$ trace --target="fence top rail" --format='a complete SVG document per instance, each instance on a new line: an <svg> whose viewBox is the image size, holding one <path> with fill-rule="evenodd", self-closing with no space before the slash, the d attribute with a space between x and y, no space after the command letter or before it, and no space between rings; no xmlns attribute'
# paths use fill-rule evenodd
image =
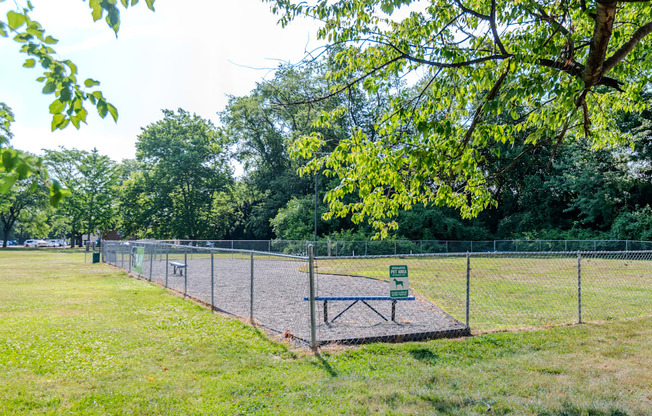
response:
<svg viewBox="0 0 652 416"><path fill-rule="evenodd" d="M279 253L263 251L240 249L233 249L210 247L190 247L186 245L155 242L146 242L140 241L133 244L136 244L163 247L177 248L186 250L190 248L194 250L198 250L210 252L210 251L228 253L252 254L257 255L279 257L308 261L308 256L302 256Z"/></svg>
<svg viewBox="0 0 652 416"><path fill-rule="evenodd" d="M175 244L177 242L201 242L205 243L210 242L229 242L245 243L249 242L256 243L268 242L275 243L303 243L307 244L322 243L374 243L418 243L422 242L426 243L492 243L511 242L526 243L530 244L552 242L559 243L563 242L574 243L609 243L618 242L623 243L627 242L632 243L641 243L652 244L652 241L638 240L599 239L582 240L574 239L563 240L561 239L541 239L537 240L517 239L474 240L408 240L404 239L396 240L344 240L328 239L308 240L292 240L280 239L258 240L221 240L217 239L203 240L179 239L166 239L164 240L138 240L141 241L157 241L163 243Z"/></svg>
<svg viewBox="0 0 652 416"><path fill-rule="evenodd" d="M414 258L437 257L463 257L467 256L474 257L519 256L524 256L533 257L538 255L543 257L558 256L572 257L579 255L628 255L637 254L635 255L645 254L650 255L652 261L652 250L631 250L627 251L530 251L514 252L498 251L484 252L430 253L408 254L365 255L355 256L315 256L315 260L342 259L364 259L387 258Z"/></svg>

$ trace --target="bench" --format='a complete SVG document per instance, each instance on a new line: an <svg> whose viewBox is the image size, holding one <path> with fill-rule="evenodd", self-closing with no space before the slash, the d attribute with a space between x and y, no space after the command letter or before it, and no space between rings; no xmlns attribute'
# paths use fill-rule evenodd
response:
<svg viewBox="0 0 652 416"><path fill-rule="evenodd" d="M391 320L395 322L396 301L411 301L415 300L415 296L410 296L403 298L394 298L387 296L319 296L314 298L317 301L324 301L324 322L328 325L328 301L351 301L352 303L330 321L333 322L357 303L361 302L386 321L388 321L388 319L374 308L366 302L369 301L392 301ZM310 300L310 297L304 297L304 300Z"/></svg>
<svg viewBox="0 0 652 416"><path fill-rule="evenodd" d="M169 261L169 263L172 267L173 265L173 274L175 275L178 268L181 276L183 276L183 269L184 269L188 266L184 263L177 262L171 261Z"/></svg>

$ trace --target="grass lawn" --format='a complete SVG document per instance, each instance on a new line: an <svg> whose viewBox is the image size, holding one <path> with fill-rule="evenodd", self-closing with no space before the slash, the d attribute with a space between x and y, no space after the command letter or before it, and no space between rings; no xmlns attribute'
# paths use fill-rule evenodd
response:
<svg viewBox="0 0 652 416"><path fill-rule="evenodd" d="M357 348L323 350L319 356L272 341L251 326L215 314L154 285L127 277L123 271L103 264L83 264L83 254L46 251L0 250L0 414L134 414L138 415L179 414L348 414L426 414L461 415L490 414L623 416L652 414L652 317L516 333L497 333L462 339L403 344L373 344Z"/></svg>
<svg viewBox="0 0 652 416"><path fill-rule="evenodd" d="M567 257L538 255L518 257L502 256L472 256L470 260L470 322L472 330L490 330L548 326L578 322L578 284L577 257L571 253ZM401 264L408 266L410 287L415 294L425 297L464 323L466 312L466 256L438 256L433 257L318 259L317 268L321 279L330 278L329 274L356 275L388 280L389 264ZM582 258L582 317L584 321L601 321L650 315L652 308L652 258L640 256L635 260Z"/></svg>

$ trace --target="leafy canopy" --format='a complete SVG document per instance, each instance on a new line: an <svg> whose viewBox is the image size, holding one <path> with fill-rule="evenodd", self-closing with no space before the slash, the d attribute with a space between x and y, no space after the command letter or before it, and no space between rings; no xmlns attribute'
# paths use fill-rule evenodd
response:
<svg viewBox="0 0 652 416"><path fill-rule="evenodd" d="M333 216L353 215L355 221L368 220L384 234L397 224L391 220L401 210L419 204L447 205L459 209L464 217L472 217L495 202L491 191L494 179L483 167L488 151L500 157L500 145L511 144L515 135L527 131L526 150L514 160L540 146L551 147L553 159L558 145L585 135L596 148L627 140L615 127L615 112L642 111L641 94L648 90L652 68L650 37L652 30L652 6L650 1L522 0L352 0L300 2L289 0L268 0L283 26L300 16L320 21L319 38L344 49L336 55L341 66L328 74L335 85L329 95L341 93L360 85L370 97L380 94L390 97L382 115L374 127L374 135L355 128L332 152L321 153L327 142L317 133L305 137L295 145L295 155L312 159L304 172L320 169L340 179L340 185L326 196ZM343 114L341 109L323 115L321 125L331 123ZM345 202L346 195L357 195L355 202Z"/></svg>
<svg viewBox="0 0 652 416"><path fill-rule="evenodd" d="M23 2L15 0L15 9L7 11L5 19L0 18L0 38L11 39L20 45L20 51L27 55L22 67L31 68L40 67L43 74L36 79L43 85L42 93L55 97L49 107L49 111L52 116L51 127L52 131L65 128L70 124L79 129L82 123L86 123L87 114L86 103L95 107L100 117L104 118L109 114L117 122L118 112L115 106L108 102L101 91L96 88L101 83L89 77L82 81L78 76L78 68L72 61L60 58L53 47L59 41L46 33L46 29L37 21L29 17L34 8L30 0ZM15 120L11 108L0 102L0 169L11 174L0 177L0 193L7 192L15 182L26 178L34 171L40 173L43 164L37 159L18 151L7 148L10 136L10 125ZM93 20L97 21L106 15L105 21L117 36L120 24L120 10L117 0L88 0ZM50 186L51 203L56 205L65 193L57 181ZM119 0L124 9L137 4L139 0ZM145 0L148 8L154 10L154 0ZM1 5L7 0L0 0ZM3 79L6 83L11 80Z"/></svg>

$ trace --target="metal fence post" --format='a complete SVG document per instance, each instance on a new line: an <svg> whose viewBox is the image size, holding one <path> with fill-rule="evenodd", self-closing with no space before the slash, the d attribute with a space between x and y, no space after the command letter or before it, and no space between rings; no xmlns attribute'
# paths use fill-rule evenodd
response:
<svg viewBox="0 0 652 416"><path fill-rule="evenodd" d="M184 263L186 267L185 266L184 283L184 296L188 295L187 294L187 287L188 271L187 252L188 250L186 249L188 248L184 249Z"/></svg>
<svg viewBox="0 0 652 416"><path fill-rule="evenodd" d="M467 251L466 260L467 260L466 271L466 328L469 329L470 327L470 255Z"/></svg>
<svg viewBox="0 0 652 416"><path fill-rule="evenodd" d="M154 247L156 246L151 246L150 244L150 262L149 279L150 283L152 280L152 271L153 263Z"/></svg>
<svg viewBox="0 0 652 416"><path fill-rule="evenodd" d="M168 273L169 273L168 269L169 261L169 248L170 247L166 246L166 253L165 268L166 272L165 277L165 286L167 289L168 285Z"/></svg>
<svg viewBox="0 0 652 416"><path fill-rule="evenodd" d="M315 300L314 263L314 250L312 245L308 245L309 265L309 279L310 313L311 333L311 346L314 350L317 346L316 337L316 323Z"/></svg>
<svg viewBox="0 0 652 416"><path fill-rule="evenodd" d="M578 250L577 257L578 281L578 323L582 324L582 310L581 305L582 307L581 296L581 255L579 251Z"/></svg>
<svg viewBox="0 0 652 416"><path fill-rule="evenodd" d="M254 254L252 251L251 255L250 270L251 271L250 276L250 321L253 325L254 323Z"/></svg>
<svg viewBox="0 0 652 416"><path fill-rule="evenodd" d="M130 274L132 270L133 246L128 246L129 248L129 263L128 261L129 267L128 265ZM124 255L124 249L121 249L122 255ZM124 262L123 263L124 265Z"/></svg>
<svg viewBox="0 0 652 416"><path fill-rule="evenodd" d="M214 253L213 249L210 249L211 259L211 309L213 313L215 311L214 294Z"/></svg>

